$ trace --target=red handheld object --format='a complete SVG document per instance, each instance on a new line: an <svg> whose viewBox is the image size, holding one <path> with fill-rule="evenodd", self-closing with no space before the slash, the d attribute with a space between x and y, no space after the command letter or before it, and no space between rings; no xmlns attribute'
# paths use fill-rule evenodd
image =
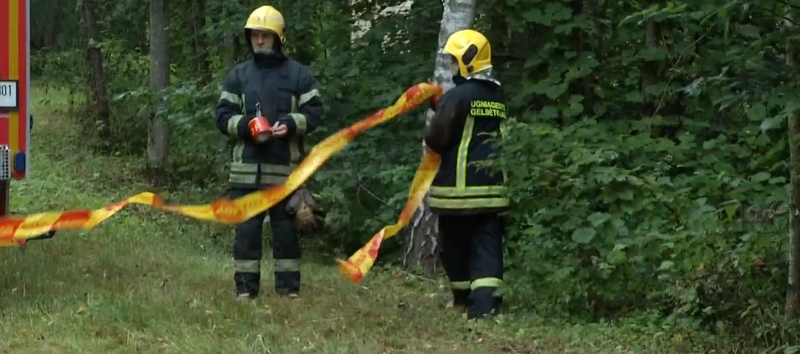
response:
<svg viewBox="0 0 800 354"><path fill-rule="evenodd" d="M259 140L259 138L262 134L271 132L271 127L267 119L261 115L250 120L248 127L252 137L257 140Z"/></svg>

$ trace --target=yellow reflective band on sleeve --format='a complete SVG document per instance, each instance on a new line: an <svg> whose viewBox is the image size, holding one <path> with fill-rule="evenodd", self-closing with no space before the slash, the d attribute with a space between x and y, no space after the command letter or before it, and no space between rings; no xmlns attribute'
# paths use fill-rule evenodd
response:
<svg viewBox="0 0 800 354"><path fill-rule="evenodd" d="M238 126L240 122L243 117L242 115L234 115L229 118L227 125L227 131L230 136L238 136Z"/></svg>
<svg viewBox="0 0 800 354"><path fill-rule="evenodd" d="M490 277L485 278L479 278L472 281L471 285L471 289L474 290L478 288L500 288L503 284L503 280L498 278Z"/></svg>
<svg viewBox="0 0 800 354"><path fill-rule="evenodd" d="M234 266L235 272L244 273L260 273L260 260L234 260Z"/></svg>
<svg viewBox="0 0 800 354"><path fill-rule="evenodd" d="M463 188L436 186L432 186L430 189L430 195L436 197L450 198L469 197L504 197L507 192L507 187L503 185L496 186L472 186Z"/></svg>
<svg viewBox="0 0 800 354"><path fill-rule="evenodd" d="M301 95L300 94L298 105L301 106L308 102L315 97L319 97L320 95L318 89L312 89L312 90L308 92Z"/></svg>
<svg viewBox="0 0 800 354"><path fill-rule="evenodd" d="M453 210L464 209L499 208L507 207L511 204L509 198L476 198L470 199L466 198L456 199L448 199L429 196L428 200L430 207L441 209L449 209Z"/></svg>
<svg viewBox="0 0 800 354"><path fill-rule="evenodd" d="M275 259L275 267L274 272L299 272L301 268L301 261L298 259Z"/></svg>
<svg viewBox="0 0 800 354"><path fill-rule="evenodd" d="M245 142L241 140L237 140L235 145L233 149L232 150L232 163L241 163L243 160L243 154L245 146Z"/></svg>
<svg viewBox="0 0 800 354"><path fill-rule="evenodd" d="M450 288L453 290L469 290L471 286L471 285L470 281L452 281L454 282L450 282Z"/></svg>
<svg viewBox="0 0 800 354"><path fill-rule="evenodd" d="M296 128L296 134L300 135L305 134L305 133L307 129L307 122L306 118L303 114L297 113L289 113L288 116L295 122Z"/></svg>
<svg viewBox="0 0 800 354"><path fill-rule="evenodd" d="M472 136L475 122L473 116L468 115L466 119L464 128L462 132L461 142L460 143L457 151L456 174L456 181L455 188L464 188L466 185L467 163L468 159L468 151Z"/></svg>
<svg viewBox="0 0 800 354"><path fill-rule="evenodd" d="M229 102L238 106L242 105L240 98L236 95L230 92L224 91L222 91L219 100L224 100Z"/></svg>

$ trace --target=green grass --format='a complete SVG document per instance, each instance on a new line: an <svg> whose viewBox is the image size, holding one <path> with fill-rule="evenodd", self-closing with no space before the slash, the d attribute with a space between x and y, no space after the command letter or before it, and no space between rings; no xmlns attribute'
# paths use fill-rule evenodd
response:
<svg viewBox="0 0 800 354"><path fill-rule="evenodd" d="M2 248L0 353L441 353L676 353L670 336L651 329L633 331L631 326L571 325L538 317L531 313L509 313L499 320L469 325L460 315L440 306L448 299L444 284L421 280L398 271L375 269L359 287L346 282L331 263L306 262L303 269L303 297L297 300L281 299L271 293L271 269L265 269L264 296L250 304L232 301L232 264L226 249L209 241L211 235L223 233L229 241L233 234L230 227L194 221L173 214L137 207L126 209L90 232L62 231L52 240L31 242L26 249ZM102 206L147 189L135 178L140 162L125 158L88 155L66 117L66 93L37 90L33 96L49 98L36 100L32 178L13 185L12 206L17 214Z"/></svg>

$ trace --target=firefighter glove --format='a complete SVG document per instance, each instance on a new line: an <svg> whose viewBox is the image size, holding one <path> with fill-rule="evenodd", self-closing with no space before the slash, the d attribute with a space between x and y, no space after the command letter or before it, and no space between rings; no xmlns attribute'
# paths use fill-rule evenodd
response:
<svg viewBox="0 0 800 354"><path fill-rule="evenodd" d="M323 213L314 196L310 190L305 187L300 187L290 198L286 207L289 214L293 216L295 228L302 233L307 234L320 230L324 225L324 217L320 220L319 215Z"/></svg>

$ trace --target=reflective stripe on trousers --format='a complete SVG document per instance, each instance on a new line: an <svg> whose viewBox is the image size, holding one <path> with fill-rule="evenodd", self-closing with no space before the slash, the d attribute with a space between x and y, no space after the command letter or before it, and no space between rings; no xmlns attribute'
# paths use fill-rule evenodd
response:
<svg viewBox="0 0 800 354"><path fill-rule="evenodd" d="M498 278L490 277L484 278L479 278L472 281L470 285L470 289L473 290L480 288L500 288L503 284L503 280Z"/></svg>
<svg viewBox="0 0 800 354"><path fill-rule="evenodd" d="M260 260L234 260L234 268L235 272L242 273L260 273Z"/></svg>
<svg viewBox="0 0 800 354"><path fill-rule="evenodd" d="M298 259L276 259L274 265L275 267L274 272L299 272L301 268L301 261Z"/></svg>
<svg viewBox="0 0 800 354"><path fill-rule="evenodd" d="M451 290L469 290L471 286L471 285L470 281L452 281L451 283L450 281L450 286Z"/></svg>

